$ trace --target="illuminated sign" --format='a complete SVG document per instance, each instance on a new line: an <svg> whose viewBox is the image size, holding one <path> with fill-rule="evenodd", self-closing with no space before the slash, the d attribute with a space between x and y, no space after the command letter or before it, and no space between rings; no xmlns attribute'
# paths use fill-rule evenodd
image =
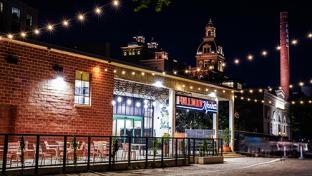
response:
<svg viewBox="0 0 312 176"><path fill-rule="evenodd" d="M217 102L215 101L202 99L190 97L182 96L176 96L176 107L179 108L190 109L202 111L209 112L217 112Z"/></svg>

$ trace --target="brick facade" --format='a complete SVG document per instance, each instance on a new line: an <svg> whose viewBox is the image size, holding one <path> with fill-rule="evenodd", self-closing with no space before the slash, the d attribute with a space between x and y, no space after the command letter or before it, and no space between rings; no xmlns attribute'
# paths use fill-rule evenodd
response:
<svg viewBox="0 0 312 176"><path fill-rule="evenodd" d="M113 84L114 80L113 67L105 62L101 62L62 52L20 42L9 42L5 40L0 41L0 133L27 133L54 134L99 135L111 135L112 129L112 112L111 101L113 97ZM92 75L90 83L91 87L91 106L85 107L74 106L74 95L75 73L76 70L88 72ZM61 65L64 69L63 73L64 81L60 82L55 79L57 75L51 67L55 64ZM8 63L6 59L10 55L19 59L17 64Z"/></svg>

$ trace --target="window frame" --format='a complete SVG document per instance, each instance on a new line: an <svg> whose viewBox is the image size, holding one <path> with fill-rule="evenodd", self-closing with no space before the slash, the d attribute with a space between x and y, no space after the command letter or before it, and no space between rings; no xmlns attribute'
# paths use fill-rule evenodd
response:
<svg viewBox="0 0 312 176"><path fill-rule="evenodd" d="M15 14L18 14L16 15L17 17L17 21L20 21L21 19L21 9L13 6L11 9L11 13L12 17L15 13L13 12L19 12Z"/></svg>
<svg viewBox="0 0 312 176"><path fill-rule="evenodd" d="M0 2L0 13L3 13L4 9L4 4L1 0Z"/></svg>
<svg viewBox="0 0 312 176"><path fill-rule="evenodd" d="M26 14L26 23L27 27L32 27L33 25L33 16L30 14ZM28 17L30 17L29 20L30 21L28 25L27 23L28 21Z"/></svg>
<svg viewBox="0 0 312 176"><path fill-rule="evenodd" d="M77 70L76 69L75 73L74 94L74 105L78 107L91 107L91 80L92 76L91 73L85 71ZM82 89L86 88L84 84L84 82L87 82L88 84L88 96L85 95ZM87 80L83 80L83 74L87 74L88 75L88 79ZM77 102L76 100L76 97L81 97L83 102L81 103L79 102L79 98ZM77 94L76 89L77 88L79 88L82 90L78 91L82 94ZM79 74L80 72L81 76L80 79L77 79L77 74ZM80 81L80 86L78 87L77 85L77 81ZM85 103L86 100L84 99L88 98L88 103Z"/></svg>

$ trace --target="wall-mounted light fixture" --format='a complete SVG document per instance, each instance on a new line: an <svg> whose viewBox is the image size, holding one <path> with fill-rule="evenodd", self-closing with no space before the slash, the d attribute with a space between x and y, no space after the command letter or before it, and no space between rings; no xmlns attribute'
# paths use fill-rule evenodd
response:
<svg viewBox="0 0 312 176"><path fill-rule="evenodd" d="M52 67L52 69L57 73L55 74L61 75L63 72L63 67L62 66L58 64L54 64Z"/></svg>

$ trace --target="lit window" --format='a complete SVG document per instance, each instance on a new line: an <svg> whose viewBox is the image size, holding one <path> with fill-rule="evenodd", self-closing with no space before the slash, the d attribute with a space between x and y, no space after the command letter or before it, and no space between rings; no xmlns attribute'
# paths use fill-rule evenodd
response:
<svg viewBox="0 0 312 176"><path fill-rule="evenodd" d="M139 56L141 54L140 50L138 50L137 53Z"/></svg>
<svg viewBox="0 0 312 176"><path fill-rule="evenodd" d="M127 52L125 50L124 55L125 56L127 56Z"/></svg>
<svg viewBox="0 0 312 176"><path fill-rule="evenodd" d="M90 75L89 73L80 71L76 71L75 78L75 104L82 105L90 105Z"/></svg>
<svg viewBox="0 0 312 176"><path fill-rule="evenodd" d="M33 19L31 15L27 14L26 19L26 25L30 27L32 27L33 23Z"/></svg>
<svg viewBox="0 0 312 176"><path fill-rule="evenodd" d="M3 8L4 8L3 2L0 2L0 12L3 12Z"/></svg>
<svg viewBox="0 0 312 176"><path fill-rule="evenodd" d="M20 19L20 14L21 16L20 9L13 7L12 8L12 16L14 20L19 21Z"/></svg>

